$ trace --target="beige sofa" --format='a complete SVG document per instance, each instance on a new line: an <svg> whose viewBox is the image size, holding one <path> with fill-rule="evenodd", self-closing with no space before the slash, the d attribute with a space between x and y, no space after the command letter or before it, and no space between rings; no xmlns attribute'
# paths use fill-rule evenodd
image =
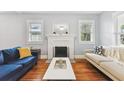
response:
<svg viewBox="0 0 124 93"><path fill-rule="evenodd" d="M104 56L99 55L91 53L87 53L85 54L85 58L92 64L105 74L113 80L119 80L117 81L124 80L124 48L122 47L110 47L108 48L104 48Z"/></svg>

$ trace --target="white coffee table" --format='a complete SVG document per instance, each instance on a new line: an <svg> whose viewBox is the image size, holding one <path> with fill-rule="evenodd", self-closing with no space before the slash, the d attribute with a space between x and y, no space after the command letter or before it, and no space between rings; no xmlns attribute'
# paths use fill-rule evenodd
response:
<svg viewBox="0 0 124 93"><path fill-rule="evenodd" d="M51 62L43 78L43 80L76 80L75 75L72 68L71 63L68 57L54 57ZM58 61L59 60L65 60L66 65L63 67L60 66L60 67L61 68L57 67L57 64L55 67L56 61Z"/></svg>

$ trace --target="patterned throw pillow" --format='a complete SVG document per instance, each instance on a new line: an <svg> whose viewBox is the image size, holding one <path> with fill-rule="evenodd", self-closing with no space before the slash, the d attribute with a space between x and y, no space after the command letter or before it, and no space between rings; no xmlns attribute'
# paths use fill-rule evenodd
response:
<svg viewBox="0 0 124 93"><path fill-rule="evenodd" d="M103 55L103 46L96 46L95 49L95 54L102 55Z"/></svg>

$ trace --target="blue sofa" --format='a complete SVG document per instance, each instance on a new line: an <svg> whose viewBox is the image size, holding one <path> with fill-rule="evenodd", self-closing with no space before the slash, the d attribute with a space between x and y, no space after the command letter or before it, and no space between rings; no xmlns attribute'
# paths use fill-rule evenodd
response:
<svg viewBox="0 0 124 93"><path fill-rule="evenodd" d="M37 58L36 56L32 56L21 59L19 59L19 52L17 48L12 48L10 49L0 50L0 81L15 81L19 79L21 77L34 66L37 62ZM31 55L35 55L37 54L33 54Z"/></svg>

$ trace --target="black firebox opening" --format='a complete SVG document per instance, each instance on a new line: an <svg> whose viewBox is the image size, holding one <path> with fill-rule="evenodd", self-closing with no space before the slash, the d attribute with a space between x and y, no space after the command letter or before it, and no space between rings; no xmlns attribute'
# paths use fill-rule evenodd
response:
<svg viewBox="0 0 124 93"><path fill-rule="evenodd" d="M67 51L67 47L55 47L55 57L67 57L68 56Z"/></svg>

